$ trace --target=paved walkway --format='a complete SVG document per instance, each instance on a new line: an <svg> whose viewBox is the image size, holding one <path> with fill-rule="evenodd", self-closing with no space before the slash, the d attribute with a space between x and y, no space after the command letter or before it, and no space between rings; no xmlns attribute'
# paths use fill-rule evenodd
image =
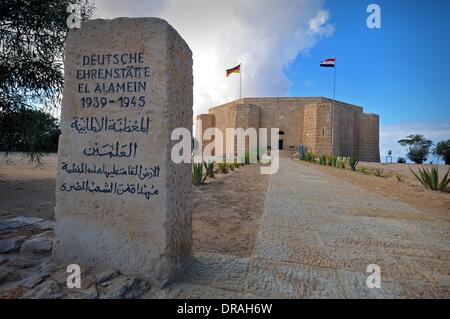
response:
<svg viewBox="0 0 450 319"><path fill-rule="evenodd" d="M345 182L285 158L280 158L280 171L270 178L265 207L254 253L251 258L241 258L212 254L201 254L196 257L192 267L181 283L167 289L165 297L180 298L248 297L291 298L450 298L450 224L443 220L439 220L404 203L376 195ZM368 289L366 285L367 274L366 269L369 264L378 264L381 269L381 289Z"/></svg>

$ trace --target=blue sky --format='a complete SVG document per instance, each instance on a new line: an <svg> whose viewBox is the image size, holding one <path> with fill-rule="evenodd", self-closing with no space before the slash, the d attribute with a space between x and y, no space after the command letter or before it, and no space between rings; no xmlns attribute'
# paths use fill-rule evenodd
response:
<svg viewBox="0 0 450 319"><path fill-rule="evenodd" d="M337 98L364 106L368 111L381 114L381 124L395 124L401 122L450 120L450 63L447 62L450 51L450 1L440 0L425 1L421 0L394 0L380 1L348 0L328 0L324 7L330 11L330 22L336 27L333 35L320 41L305 55L300 55L285 71L292 83L289 95L317 95L332 96L332 69L317 69L321 58L336 57L338 65L337 72ZM382 29L368 29L365 21L369 15L366 11L367 5L375 2L381 6Z"/></svg>
<svg viewBox="0 0 450 319"><path fill-rule="evenodd" d="M440 139L450 137L450 65L447 61L450 50L450 1L442 0L423 1L419 0L382 0L375 1L353 0L326 0L325 7L330 13L330 22L335 28L334 34L321 40L305 54L301 54L284 70L292 84L288 95L297 96L323 96L332 97L333 69L318 69L319 60L331 57L337 57L337 99L363 106L366 111L379 114L381 122L381 142L382 156L390 147L400 153L402 148L393 141L405 134L422 132L435 142ZM382 29L368 29L365 21L369 15L366 11L367 6L372 3L380 4Z"/></svg>

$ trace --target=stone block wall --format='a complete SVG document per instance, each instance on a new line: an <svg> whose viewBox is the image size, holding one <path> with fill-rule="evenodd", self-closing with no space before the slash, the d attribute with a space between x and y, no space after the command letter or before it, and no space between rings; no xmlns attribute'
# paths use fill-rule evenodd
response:
<svg viewBox="0 0 450 319"><path fill-rule="evenodd" d="M236 128L236 102L232 103L229 103L219 107L214 108L209 110L209 114L215 117L216 128L222 133L223 137L223 154L226 155L226 128Z"/></svg>
<svg viewBox="0 0 450 319"><path fill-rule="evenodd" d="M358 140L358 121L359 117L362 113L362 108L348 105L336 102L333 116L334 120L334 149L333 153L346 157L357 156Z"/></svg>
<svg viewBox="0 0 450 319"><path fill-rule="evenodd" d="M379 141L379 116L375 114L367 114L363 113L359 115L358 132L358 139L357 156L360 161L373 162L380 162Z"/></svg>
<svg viewBox="0 0 450 319"><path fill-rule="evenodd" d="M214 140L214 136L205 139L203 135L206 130L210 128L215 128L216 126L215 114L201 114L196 117L197 123L196 129L196 133L195 137L200 141L203 137L202 150L204 150L206 146ZM201 126L198 125L201 123Z"/></svg>
<svg viewBox="0 0 450 319"><path fill-rule="evenodd" d="M236 128L241 128L245 130L252 128L256 129L257 138L256 139L256 145L258 145L258 129L260 126L260 110L259 106L250 104L236 104L236 118L235 122L236 124ZM256 151L256 149L249 150L249 136L246 136L245 141L245 151ZM235 152L237 152L237 144L235 139Z"/></svg>

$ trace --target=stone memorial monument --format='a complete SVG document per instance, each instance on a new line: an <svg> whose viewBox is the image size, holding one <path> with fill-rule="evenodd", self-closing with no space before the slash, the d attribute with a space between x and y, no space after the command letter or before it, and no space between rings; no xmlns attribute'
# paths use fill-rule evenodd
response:
<svg viewBox="0 0 450 319"><path fill-rule="evenodd" d="M160 287L173 280L191 256L192 237L191 204L191 164L174 164L170 156L172 146L178 141L171 141L172 129L183 127L192 131L192 111L193 95L192 54L187 44L166 21L155 18L120 18L112 20L93 20L82 24L80 29L71 30L67 41L64 72L65 82L61 120L61 136L59 142L56 193L57 204L55 209L57 241L53 250L55 261L99 268L114 268L125 274L144 277Z"/></svg>

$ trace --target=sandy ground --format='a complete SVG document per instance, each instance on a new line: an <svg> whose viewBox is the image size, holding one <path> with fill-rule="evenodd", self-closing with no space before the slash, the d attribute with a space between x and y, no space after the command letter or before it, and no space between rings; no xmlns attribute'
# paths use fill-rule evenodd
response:
<svg viewBox="0 0 450 319"><path fill-rule="evenodd" d="M194 188L193 215L194 239L194 250L240 256L241 257L250 256L256 240L260 219L264 209L264 204L269 176L260 174L259 165L252 165L236 170L228 175L217 175L216 180L210 180L209 184Z"/></svg>
<svg viewBox="0 0 450 319"><path fill-rule="evenodd" d="M408 203L415 207L434 215L434 216L450 220L450 193L445 193L426 190L415 178L408 168L417 171L419 166L411 164L393 164L387 165L371 163L362 163L357 167L378 168L384 169L384 177L379 177L363 174L359 172L353 172L348 169L345 170L326 166L302 162L301 164L350 182L355 185L380 195ZM441 165L439 168L439 174L441 178L447 171L448 167ZM402 174L401 182L396 179L395 174ZM424 166L429 168L429 164Z"/></svg>
<svg viewBox="0 0 450 319"><path fill-rule="evenodd" d="M7 218L19 216L33 216L50 219L54 218L53 209L55 205L55 193L56 163L57 159L56 154L49 155L44 159L44 168L38 168L16 154L12 154L8 162L0 152L0 218Z"/></svg>
<svg viewBox="0 0 450 319"><path fill-rule="evenodd" d="M259 226L260 217L263 211L268 178L260 174L258 165L250 165L236 170L227 175L218 174L216 179L209 179L206 185L194 187L193 204L194 251L201 251L235 255L240 257L249 256L254 246ZM56 163L57 159L55 154L45 157L43 168L37 168L26 159L22 159L17 155L13 154L8 162L1 156L0 161L0 218L10 218L18 216L33 216L48 219L54 219L55 193Z"/></svg>

